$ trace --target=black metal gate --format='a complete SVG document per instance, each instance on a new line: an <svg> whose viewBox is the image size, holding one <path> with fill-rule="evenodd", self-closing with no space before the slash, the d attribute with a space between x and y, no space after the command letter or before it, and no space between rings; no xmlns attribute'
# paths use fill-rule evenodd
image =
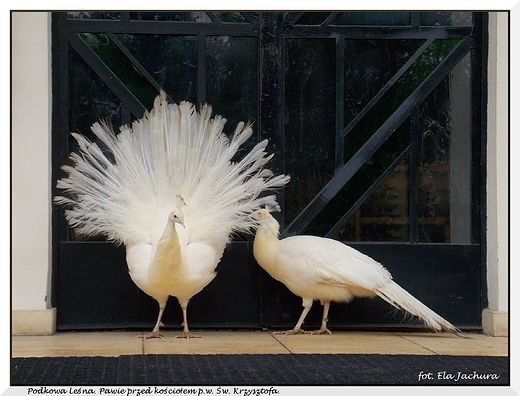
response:
<svg viewBox="0 0 520 396"><path fill-rule="evenodd" d="M280 196L283 237L302 233L331 237L346 242L383 263L401 286L459 327L480 327L480 314L486 304L483 238L483 168L486 13L462 12L302 12L278 13L200 12L62 12L53 14L54 180L60 177L59 165L67 162L68 153L75 148L69 132L90 133L90 125L100 117L109 118L114 126L128 123L149 108L161 87L174 99L213 104L214 111L227 117L230 132L238 121L254 119L258 139L268 138L274 156L274 171L291 175L291 182ZM128 276L122 249L100 240L75 241L65 223L61 209L54 210L54 273L53 302L58 311L58 329L151 327L157 313L157 303L137 289ZM190 303L190 327L262 328L293 325L301 311L300 300L260 269L253 259L250 236L231 243L219 265L217 278ZM331 306L330 327L395 327L408 323L381 300L357 300L350 304ZM168 326L181 323L180 307L172 298L163 319ZM307 323L319 322L320 311L310 313Z"/></svg>

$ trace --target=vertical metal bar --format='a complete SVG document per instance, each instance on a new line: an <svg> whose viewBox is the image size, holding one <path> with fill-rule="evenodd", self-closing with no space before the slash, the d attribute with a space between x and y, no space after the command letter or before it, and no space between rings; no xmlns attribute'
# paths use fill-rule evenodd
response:
<svg viewBox="0 0 520 396"><path fill-rule="evenodd" d="M268 151L274 155L271 165L271 169L278 174L283 172L284 144L285 140L284 135L284 76L285 54L283 31L284 21L282 13L268 12L261 12L260 17L260 114L259 139L269 139ZM264 326L270 326L278 321L278 305L279 292L272 289L269 277L265 273L261 273L259 283L259 323ZM277 197L282 211L275 214L281 224L284 224L283 212L284 201L283 197Z"/></svg>
<svg viewBox="0 0 520 396"><path fill-rule="evenodd" d="M481 302L480 311L488 306L487 269L487 238L486 234L487 226L487 188L486 184L487 176L487 128L488 122L487 118L488 78L488 56L489 38L488 33L489 13L476 12L472 15L477 43L472 55L472 80L479 80L472 83L472 98L476 101L475 106L478 113L474 119L472 127L472 141L480 145L479 156L472 164L472 242L480 244L481 248ZM508 26L511 26L511 14L509 13ZM473 205L474 201L478 205Z"/></svg>
<svg viewBox="0 0 520 396"><path fill-rule="evenodd" d="M335 169L339 169L344 163L344 146L343 141L344 115L345 87L344 81L345 75L344 71L345 63L345 41L343 37L337 37L336 40L336 128L335 151Z"/></svg>
<svg viewBox="0 0 520 396"><path fill-rule="evenodd" d="M473 50L471 56L471 101L472 105L471 124L472 159L471 168L471 184L472 188L471 195L471 222L472 226L471 235L472 243L480 243L484 250L486 245L486 217L485 215L487 206L486 201L486 159L487 135L485 131L487 130L487 82L488 75L487 71L488 37L487 33L488 23L488 13L473 13L474 23L474 32L477 42L476 48L482 48L481 51ZM485 262L484 258L481 262Z"/></svg>
<svg viewBox="0 0 520 396"><path fill-rule="evenodd" d="M284 133L284 93L285 85L284 78L285 50L283 34L282 30L283 26L283 17L281 13L267 12L261 13L260 26L260 110L261 115L260 120L260 140L269 139L269 144L270 152L275 153L272 164L272 168L275 173L283 173ZM280 200L281 206L283 209L283 200Z"/></svg>
<svg viewBox="0 0 520 396"><path fill-rule="evenodd" d="M418 212L419 190L419 171L420 125L420 118L418 106L414 108L411 114L410 139L410 144L411 148L410 153L409 176L410 180L409 191L409 198L410 202L409 210L410 242L413 243L418 243Z"/></svg>
<svg viewBox="0 0 520 396"><path fill-rule="evenodd" d="M198 53L197 88L198 92L198 96L197 100L199 105L207 102L206 82L207 80L207 37L206 32L202 32L198 34L198 47L197 49Z"/></svg>
<svg viewBox="0 0 520 396"><path fill-rule="evenodd" d="M411 26L417 28L420 26L420 12L411 12Z"/></svg>
<svg viewBox="0 0 520 396"><path fill-rule="evenodd" d="M53 152L55 156L53 186L55 193L58 191L55 187L55 183L62 175L60 169L60 164L67 164L69 153L69 145L70 127L68 106L69 100L69 47L67 44L67 37L75 33L67 29L67 12L57 12L53 14L53 29L52 33L53 37L53 64L56 72L52 73L53 81L52 87L53 89L53 126L52 130L53 134ZM68 240L69 228L64 216L64 209L62 206L53 208L58 216L57 222L56 239L59 247L59 242Z"/></svg>
<svg viewBox="0 0 520 396"><path fill-rule="evenodd" d="M69 127L68 96L69 79L68 72L68 55L65 34L66 12L52 12L52 46L51 50L53 70L52 77L52 133L51 137L52 145L51 149L52 163L52 188L53 196L57 195L56 182L60 177L60 164L67 164ZM58 306L58 282L57 272L60 249L60 241L66 241L68 228L64 214L64 207L52 207L52 256L51 303L53 307Z"/></svg>

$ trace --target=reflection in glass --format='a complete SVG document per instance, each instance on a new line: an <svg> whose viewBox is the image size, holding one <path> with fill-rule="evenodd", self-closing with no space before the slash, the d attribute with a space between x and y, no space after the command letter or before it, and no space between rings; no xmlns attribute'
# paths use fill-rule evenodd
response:
<svg viewBox="0 0 520 396"><path fill-rule="evenodd" d="M396 241L405 242L409 241L409 230L410 226L409 215L409 168L408 159L394 169L390 174L380 185L347 220L334 236L335 239L347 241L373 241L377 242Z"/></svg>
<svg viewBox="0 0 520 396"><path fill-rule="evenodd" d="M405 153L409 146L410 119L403 122L375 153L342 188L309 225L304 232L322 236L328 234L334 227L363 197L366 191L372 189L384 174L393 166L399 166L395 162ZM370 220L382 224L387 222L386 218L401 217L407 206L406 191L383 192L383 189L393 184L389 181L385 187L378 186L379 192L372 193L372 203L378 202L373 197L378 193L380 198L386 194L397 194L399 198L391 205L385 206L386 216L378 220ZM392 226L395 222L388 222L387 231L383 232L384 226L378 226L378 235L369 231L361 235L362 240L366 240L390 238ZM366 204L363 213L369 217L375 217L377 213L382 213L379 209L370 210ZM337 239L348 238L357 238L356 234L350 234L342 235L342 231L347 231L340 228L336 235ZM407 227L400 229L394 238L408 238ZM400 178L401 186L405 187L405 178ZM391 174L395 176L398 172L394 170ZM400 202L396 206L395 202ZM391 214L393 209L395 213Z"/></svg>
<svg viewBox="0 0 520 396"><path fill-rule="evenodd" d="M470 57L468 54L450 74L447 78L443 80L420 106L420 141L419 164L419 241L429 243L471 243L471 153L470 78Z"/></svg>

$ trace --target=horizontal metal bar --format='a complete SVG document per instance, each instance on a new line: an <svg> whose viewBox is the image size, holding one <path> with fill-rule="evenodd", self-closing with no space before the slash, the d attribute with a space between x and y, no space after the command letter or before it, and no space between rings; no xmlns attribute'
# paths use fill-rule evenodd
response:
<svg viewBox="0 0 520 396"><path fill-rule="evenodd" d="M140 21L136 20L124 21L75 20L70 20L66 23L71 30L79 33L84 32L101 33L99 32L110 32L116 34L141 34L172 35L197 35L201 32L205 32L208 35L245 36L257 36L259 33L259 23L217 23L182 21Z"/></svg>
<svg viewBox="0 0 520 396"><path fill-rule="evenodd" d="M332 25L311 25L307 26L301 25L294 25L285 27L284 38L324 38L337 37L361 39L407 39L430 39L428 38L439 39L463 38L470 35L472 31L472 27L427 27L405 26L392 27L384 26L354 26Z"/></svg>
<svg viewBox="0 0 520 396"><path fill-rule="evenodd" d="M473 39L468 37L459 43L455 48L432 72L419 86L380 127L364 145L352 157L341 169L337 171L334 177L294 220L284 231L284 235L295 235L301 233L314 218L353 176L363 165L393 133L410 113L414 106L423 101L429 94L472 48Z"/></svg>
<svg viewBox="0 0 520 396"><path fill-rule="evenodd" d="M390 174L404 159L410 151L410 146L408 146L399 156L372 185L352 206L341 218L329 231L324 237L330 237L336 233L337 231L344 223L362 204L380 185Z"/></svg>

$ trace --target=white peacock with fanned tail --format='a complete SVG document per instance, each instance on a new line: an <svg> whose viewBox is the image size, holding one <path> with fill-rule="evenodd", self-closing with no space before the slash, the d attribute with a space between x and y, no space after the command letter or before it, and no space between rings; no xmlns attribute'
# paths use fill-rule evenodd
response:
<svg viewBox="0 0 520 396"><path fill-rule="evenodd" d="M91 130L110 152L109 156L95 143L78 134L73 134L79 146L79 152L70 154L72 165L62 166L68 176L58 181L57 187L63 190L63 196L56 197L55 202L66 206L66 220L78 235L103 235L113 242L125 245L127 262L130 275L135 284L159 303L159 312L156 325L146 338L160 337L161 318L169 296L176 296L183 311L183 332L179 337L188 338L195 337L188 329L187 306L190 299L212 281L216 274L215 270L233 233L248 232L256 225L250 213L267 205L276 205L275 196L263 193L286 185L289 178L283 175L276 176L265 166L272 157L266 153L267 140L257 143L240 161L233 160L239 149L252 135L251 124L239 123L232 137L228 138L222 131L226 120L219 116L212 117L211 107L205 104L198 113L193 104L186 102L175 104L168 103L162 92L155 100L153 109L130 126L121 127L117 136L107 124L95 123Z"/></svg>

